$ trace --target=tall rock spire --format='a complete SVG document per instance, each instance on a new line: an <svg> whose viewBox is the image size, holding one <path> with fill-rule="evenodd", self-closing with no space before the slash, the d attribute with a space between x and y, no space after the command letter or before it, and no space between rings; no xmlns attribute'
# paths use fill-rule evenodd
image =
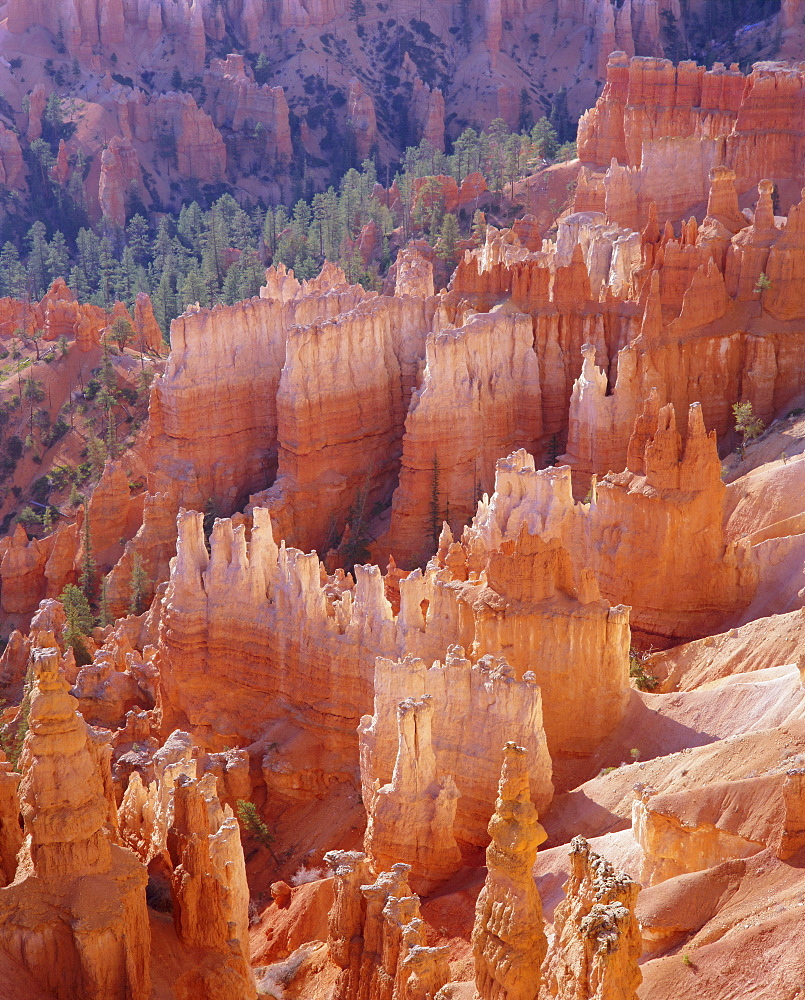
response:
<svg viewBox="0 0 805 1000"><path fill-rule="evenodd" d="M535 1000L539 991L539 971L547 950L541 903L532 872L539 844L547 838L530 797L526 750L509 741L503 749L504 758L496 807L488 828L492 840L486 852L488 874L484 886L478 898L472 938L476 975L476 989L481 1000Z"/></svg>

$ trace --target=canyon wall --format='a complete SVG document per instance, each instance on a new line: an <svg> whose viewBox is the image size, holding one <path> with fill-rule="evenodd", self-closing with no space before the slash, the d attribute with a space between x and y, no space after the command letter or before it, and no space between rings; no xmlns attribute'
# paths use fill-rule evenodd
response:
<svg viewBox="0 0 805 1000"><path fill-rule="evenodd" d="M656 201L663 215L678 215L706 199L708 170L723 165L735 171L738 193L744 193L765 177L802 184L805 179L801 162L805 117L805 77L800 69L781 63L757 62L747 78L734 66L728 68L718 63L710 70L686 60L675 67L669 60L643 57L630 58L625 52L614 52L608 61L606 85L595 107L580 117L578 131L578 148L580 161L608 169L608 181L615 184L616 163L631 170L628 183L642 202ZM673 164L682 158L690 167L683 172L674 171Z"/></svg>
<svg viewBox="0 0 805 1000"><path fill-rule="evenodd" d="M225 519L215 523L207 555L200 513L180 513L178 546L161 612L159 700L165 727L191 726L201 741L213 746L237 732L249 740L290 721L300 732L282 752L284 767L269 754L263 764L267 782L287 794L304 796L331 780L353 780L357 756L356 729L360 716L371 709L376 656L396 658L408 653L434 662L454 643L477 649L478 669L458 652L450 665L463 676L469 704L485 704L496 687L494 657L508 647L518 685L502 670L497 684L508 691L524 721L535 715L533 682L540 684L548 745L556 753L578 754L618 723L628 693L628 611L602 602L588 573L582 571L575 585L567 554L557 544L536 542L537 550L490 552L490 588L466 578L467 556L458 545L445 555L455 573L437 565L400 580L400 610L396 616L385 594L383 577L375 566L357 566L355 584L339 570L328 578L315 554L307 555L274 542L268 510L255 507L249 542L243 525ZM387 727L400 699L429 693L404 682L384 705L382 725ZM383 782L389 780L397 740L383 738L385 764L369 765ZM570 659L557 646L569 628L577 636ZM446 747L457 738L454 723L444 719ZM484 746L497 737L494 730L482 734ZM509 621L499 615L513 601ZM581 699L567 714L575 691ZM522 595L533 586L535 590L524 604ZM240 625L233 633L234 608ZM468 809L478 809L468 793Z"/></svg>

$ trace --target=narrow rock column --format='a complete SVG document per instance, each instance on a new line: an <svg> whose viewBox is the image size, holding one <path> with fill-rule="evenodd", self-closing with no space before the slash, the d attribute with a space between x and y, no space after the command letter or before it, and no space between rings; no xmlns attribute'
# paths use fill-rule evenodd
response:
<svg viewBox="0 0 805 1000"><path fill-rule="evenodd" d="M530 797L526 750L509 741L503 749L504 758L496 808L487 828L492 839L486 853L488 875L477 902L472 939L475 962L477 994L481 1000L535 1000L539 991L539 970L547 951L541 903L532 872L539 844L547 838Z"/></svg>
<svg viewBox="0 0 805 1000"><path fill-rule="evenodd" d="M256 993L249 961L248 920L248 887L238 825L230 809L222 810L215 791L215 777L210 773L198 781L183 773L176 781L174 796L174 820L167 837L169 851L174 867L172 886L174 901L174 918L179 938L187 945L206 949L220 958L212 966L208 978L199 983L199 970L182 977L187 986L212 994L217 989L224 1000L252 1000Z"/></svg>
<svg viewBox="0 0 805 1000"><path fill-rule="evenodd" d="M593 851L583 837L575 837L570 844L570 876L565 888L566 898L555 910L554 940L543 970L544 985L539 1000L573 997L577 1000L637 1000L637 989L643 979L638 965L642 944L635 908L640 886L624 873L615 871L610 863Z"/></svg>
<svg viewBox="0 0 805 1000"><path fill-rule="evenodd" d="M398 734L398 750L391 783L376 790L371 805L365 839L366 850L376 870L384 870L397 860L411 865L410 883L417 892L427 895L439 884L451 877L461 866L461 855L453 833L453 828L459 791L450 775L438 775L432 737L433 698L427 694L419 699L408 698L399 703L397 710Z"/></svg>
<svg viewBox="0 0 805 1000"><path fill-rule="evenodd" d="M56 647L32 650L34 685L30 706L29 727L20 760L19 800L26 832L14 881L0 892L0 948L22 962L47 991L64 1000L84 1000L89 997L146 1000L151 994L149 963L150 933L145 895L147 872L132 853L111 842L117 833L111 823L100 764L102 755L93 750L85 723L60 668L60 652Z"/></svg>
<svg viewBox="0 0 805 1000"><path fill-rule="evenodd" d="M325 860L335 872L335 900L330 913L328 942L330 957L341 969L333 993L334 1000L432 1000L450 978L446 947L428 947L419 908L419 898L411 892L408 880L411 866L401 863L393 865L390 871L380 872L373 884L361 884L362 879L372 877L368 859L361 853L332 851L325 855Z"/></svg>
<svg viewBox="0 0 805 1000"><path fill-rule="evenodd" d="M357 996L364 942L364 929L366 906L360 887L370 881L371 871L369 862L365 855L359 852L331 851L325 855L324 860L333 870L335 877L335 890L334 903L329 915L328 930L328 948L331 959L340 968L333 994L333 1000L348 1000Z"/></svg>

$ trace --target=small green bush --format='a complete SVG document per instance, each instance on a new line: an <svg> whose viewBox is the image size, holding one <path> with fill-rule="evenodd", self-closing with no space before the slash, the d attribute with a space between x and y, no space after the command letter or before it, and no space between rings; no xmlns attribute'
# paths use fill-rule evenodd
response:
<svg viewBox="0 0 805 1000"><path fill-rule="evenodd" d="M650 692L655 690L659 684L659 679L645 669L644 661L645 656L637 653L634 648L630 648L629 659L630 668L629 671L630 678L635 681L635 685L639 690Z"/></svg>
<svg viewBox="0 0 805 1000"><path fill-rule="evenodd" d="M261 818L255 804L247 800L237 800L237 807L238 817L243 827L258 843L269 851L276 862L276 857L271 846L275 838Z"/></svg>

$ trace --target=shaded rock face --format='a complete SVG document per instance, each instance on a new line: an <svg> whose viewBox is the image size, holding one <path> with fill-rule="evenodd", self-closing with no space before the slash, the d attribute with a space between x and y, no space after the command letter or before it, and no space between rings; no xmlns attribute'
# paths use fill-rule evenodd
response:
<svg viewBox="0 0 805 1000"><path fill-rule="evenodd" d="M487 878L478 898L472 935L477 995L484 1000L535 1000L539 986L539 972L548 947L544 931L541 903L532 872L539 844L547 838L537 819L537 812L531 800L527 764L527 751L513 743L507 743L503 750L504 759L495 810L489 824L490 844L486 852Z"/></svg>
<svg viewBox="0 0 805 1000"><path fill-rule="evenodd" d="M99 755L88 740L87 728L61 674L58 649L36 649L33 654L34 686L30 710L30 726L20 761L22 776L18 795L25 825L25 837L14 882L2 891L0 937L3 949L21 958L39 982L61 1000L79 1000L90 995L147 1000L151 993L149 967L150 934L145 901L146 872L133 855L116 843Z"/></svg>
<svg viewBox="0 0 805 1000"><path fill-rule="evenodd" d="M570 846L571 875L565 889L566 899L557 908L554 919L554 939L543 969L543 985L539 995L542 1000L554 997L577 997L586 1000L635 1000L642 977L638 964L642 946L635 908L640 886L625 874L616 872L604 858L592 851L583 837L575 837Z"/></svg>
<svg viewBox="0 0 805 1000"><path fill-rule="evenodd" d="M423 383L406 417L400 480L393 499L390 531L385 543L392 552L416 553L433 530L432 500L435 489L440 510L449 511L450 523L461 524L474 512L479 495L493 487L494 463L500 455L520 446L537 451L542 434L539 364L533 346L533 331L527 315L502 316L474 315L465 326L428 337ZM449 410L443 403L448 398L452 401Z"/></svg>
<svg viewBox="0 0 805 1000"><path fill-rule="evenodd" d="M168 494L176 511L181 503L202 509L211 501L220 513L229 512L253 494L272 483L277 475L278 393L285 361L288 331L298 325L306 326L354 308L366 295L361 288L348 286L341 272L331 267L315 281L301 285L282 266L271 274L261 296L232 307L189 311L173 324L171 358L163 378L155 382L151 407L150 433L154 459L148 491ZM221 362L231 366L231 376L224 381L218 377Z"/></svg>
<svg viewBox="0 0 805 1000"><path fill-rule="evenodd" d="M99 186L99 201L104 217L121 226L125 226L127 211L127 199L133 194L140 197L147 196L143 182L141 169L137 154L130 140L114 137L104 151L101 158L101 170Z"/></svg>
<svg viewBox="0 0 805 1000"><path fill-rule="evenodd" d="M138 770L131 773L119 811L121 838L146 866L162 865L170 878L173 917L178 939L201 957L195 967L181 972L174 987L180 997L209 993L230 1000L254 1000L255 988L248 952L249 891L239 825L229 804L222 806L217 787L247 801L251 795L247 754L235 750L223 755L203 755L188 733L177 729L153 755L153 780L144 782Z"/></svg>
<svg viewBox="0 0 805 1000"><path fill-rule="evenodd" d="M259 85L247 75L243 56L231 52L224 60L213 59L205 76L205 83L208 93L207 106L215 124L219 129L225 126L237 132L243 131L245 126L254 130L258 125L263 129L265 155L272 161L277 162L291 156L292 150L288 105L282 87Z"/></svg>

